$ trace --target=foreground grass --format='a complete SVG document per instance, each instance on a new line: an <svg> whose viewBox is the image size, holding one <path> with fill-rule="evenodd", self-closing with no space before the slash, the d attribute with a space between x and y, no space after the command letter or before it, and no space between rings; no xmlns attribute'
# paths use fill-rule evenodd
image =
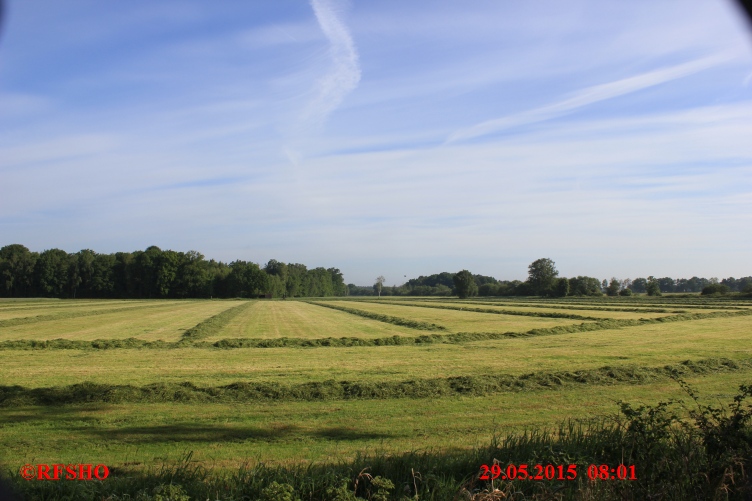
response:
<svg viewBox="0 0 752 501"><path fill-rule="evenodd" d="M194 453L183 453L179 462L160 457L161 468L137 464L115 466L111 463L112 476L103 482L27 482L19 479L12 464L7 470L15 487L36 499L179 500L197 499L236 500L245 499L290 500L299 498L320 500L455 499L481 500L512 499L622 499L746 499L752 492L752 479L748 472L752 464L752 407L746 399L752 396L752 386L740 386L729 407L708 405L697 396L697 389L687 390L693 401L689 404L665 402L645 406L621 402L621 416L568 422L548 430L526 424L527 431L495 433L491 439L473 447L464 446L453 449L415 449L408 453L394 453L372 447L368 454L348 457L338 453L336 459L302 464L300 458L287 464L244 463L237 469L219 467L209 468L194 460ZM553 465L568 470L576 464L577 478L535 481L509 480L485 481L479 477L480 464L527 465L533 475L537 465ZM266 435L259 430L237 429L211 434L211 426L198 427L193 423L181 430L185 440L197 439L209 442L256 439L296 434L296 430L281 426ZM589 465L604 465L606 475L620 464L631 465L635 474L634 480L588 480ZM341 426L328 430L319 423L313 434L353 441L374 436L362 425L349 432ZM130 430L148 442L159 441L168 429ZM45 462L102 462L101 455L95 460L66 461L56 458ZM113 437L115 441L123 428L118 426ZM464 415L472 424L473 413Z"/></svg>
<svg viewBox="0 0 752 501"><path fill-rule="evenodd" d="M135 462L143 466L178 458L187 451L193 451L195 459L213 467L232 468L249 461L282 462L339 461L367 450L394 453L415 450L455 451L486 443L492 436L530 429L552 428L568 418L583 419L612 414L618 410L614 402L625 400L636 403L654 403L662 399L683 397L680 387L670 379L637 386L631 385L566 387L557 391L531 391L474 397L310 402L274 401L224 404L202 403L200 414L192 404L169 403L107 404L102 403L56 406L0 407L0 450L6 451L0 460L19 466L28 462L103 462L111 466ZM735 387L752 379L752 371L741 371L686 378L708 402L729 400Z"/></svg>

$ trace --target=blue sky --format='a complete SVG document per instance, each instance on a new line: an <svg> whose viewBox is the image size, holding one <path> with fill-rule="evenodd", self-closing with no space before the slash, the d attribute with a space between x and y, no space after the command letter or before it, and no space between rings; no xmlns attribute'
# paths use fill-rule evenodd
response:
<svg viewBox="0 0 752 501"><path fill-rule="evenodd" d="M0 40L0 246L19 242L37 251L55 247L74 252L86 247L99 252L143 249L150 245L184 251L195 249L216 260L280 260L342 269L346 281L366 285L382 274L390 286L419 275L464 269L503 279L525 279L528 264L541 256L554 259L562 276L629 277L752 276L752 32L728 1L397 1L133 1L128 2L9 0Z"/></svg>

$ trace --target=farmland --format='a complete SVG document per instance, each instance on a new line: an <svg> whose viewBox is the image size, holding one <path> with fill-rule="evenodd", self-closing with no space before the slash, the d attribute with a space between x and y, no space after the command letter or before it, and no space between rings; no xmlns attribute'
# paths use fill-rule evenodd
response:
<svg viewBox="0 0 752 501"><path fill-rule="evenodd" d="M616 414L619 400L652 405L665 398L686 396L671 376L680 375L706 402L730 401L737 387L752 380L752 306L749 302L698 298L636 298L612 300L429 299L243 300L9 300L0 302L0 448L5 464L91 462L142 470L192 454L191 460L210 469L228 471L245 464L326 464L350 460L362 453L400 454L417 451L446 454L488 444L492 437L533 429L553 429L568 419L585 421Z"/></svg>

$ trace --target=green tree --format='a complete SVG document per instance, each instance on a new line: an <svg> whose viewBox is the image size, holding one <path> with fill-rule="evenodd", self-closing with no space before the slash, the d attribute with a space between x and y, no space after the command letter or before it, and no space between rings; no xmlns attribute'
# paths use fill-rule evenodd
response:
<svg viewBox="0 0 752 501"><path fill-rule="evenodd" d="M649 276L647 280L646 292L648 296L661 296L661 292L660 285L659 281L653 276Z"/></svg>
<svg viewBox="0 0 752 501"><path fill-rule="evenodd" d="M69 262L68 253L60 249L49 249L42 252L35 264L34 272L36 288L39 294L46 297L55 297L60 298L65 297L65 293L68 283L68 271Z"/></svg>
<svg viewBox="0 0 752 501"><path fill-rule="evenodd" d="M68 288L70 292L70 297L75 299L78 289L82 282L81 272L79 264L78 254L68 254L67 275Z"/></svg>
<svg viewBox="0 0 752 501"><path fill-rule="evenodd" d="M201 253L191 250L186 253L178 252L178 266L174 281L171 288L171 295L180 298L195 297L211 297L211 286L212 276L210 272L209 264Z"/></svg>
<svg viewBox="0 0 752 501"><path fill-rule="evenodd" d="M467 270L462 270L455 274L453 278L454 287L459 298L462 299L477 295L478 289L472 274Z"/></svg>
<svg viewBox="0 0 752 501"><path fill-rule="evenodd" d="M12 244L0 248L0 295L8 297L22 297L31 295L34 278L34 269L39 254L30 252L25 246L18 244Z"/></svg>
<svg viewBox="0 0 752 501"><path fill-rule="evenodd" d="M555 283L554 292L555 297L565 297L569 295L570 289L570 284L568 279L563 277L557 279Z"/></svg>
<svg viewBox="0 0 752 501"><path fill-rule="evenodd" d="M115 268L117 263L115 254L95 254L92 266L92 270L91 281L89 285L89 289L91 297L104 298L109 298L114 296L115 292Z"/></svg>
<svg viewBox="0 0 752 501"><path fill-rule="evenodd" d="M288 274L288 265L282 262L280 262L274 259L270 259L267 263L264 268L265 272L270 275L274 275L279 277L283 283L286 283Z"/></svg>
<svg viewBox="0 0 752 501"><path fill-rule="evenodd" d="M329 274L332 285L332 291L335 296L344 296L348 295L348 291L347 287L344 282L343 273L337 268L330 268L326 270Z"/></svg>
<svg viewBox="0 0 752 501"><path fill-rule="evenodd" d="M618 295L621 288L621 282L617 279L612 277L611 281L610 282L606 288L606 292L608 296L616 296Z"/></svg>
<svg viewBox="0 0 752 501"><path fill-rule="evenodd" d="M542 258L535 261L528 266L529 274L527 282L529 284L533 294L542 296L551 294L553 290L555 280L558 275L558 270L556 269L554 261L548 258Z"/></svg>
<svg viewBox="0 0 752 501"><path fill-rule="evenodd" d="M95 271L95 263L97 255L94 251L85 248L74 255L76 263L71 263L71 268L75 268L79 281L78 287L74 287L74 292L73 297L96 297L93 293L92 289ZM75 279L71 281L71 286L74 286Z"/></svg>
<svg viewBox="0 0 752 501"><path fill-rule="evenodd" d="M577 296L602 296L601 284L600 280L594 277L580 276L569 278L570 295Z"/></svg>
<svg viewBox="0 0 752 501"><path fill-rule="evenodd" d="M647 290L647 280L644 278L638 278L633 281L631 286L630 288L636 293L645 293Z"/></svg>
<svg viewBox="0 0 752 501"><path fill-rule="evenodd" d="M303 280L307 272L307 267L302 264L295 263L293 264L288 264L287 269L287 275L286 288L288 297L300 297L309 295L308 291L304 290L303 284Z"/></svg>
<svg viewBox="0 0 752 501"><path fill-rule="evenodd" d="M701 295L706 295L719 294L723 295L731 293L731 288L724 284L716 283L717 284L712 284L705 287L701 290Z"/></svg>

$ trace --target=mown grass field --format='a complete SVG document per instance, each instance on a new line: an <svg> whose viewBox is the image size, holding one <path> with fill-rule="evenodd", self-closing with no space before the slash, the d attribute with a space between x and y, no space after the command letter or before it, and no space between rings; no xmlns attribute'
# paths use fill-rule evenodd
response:
<svg viewBox="0 0 752 501"><path fill-rule="evenodd" d="M407 336L412 334L412 329L353 316L343 312L322 308L300 301L274 301L270 302L256 302L212 336L208 337L206 341L215 341L227 338L271 338L290 337L295 338L354 337L376 338L396 335Z"/></svg>
<svg viewBox="0 0 752 501"><path fill-rule="evenodd" d="M639 297L632 300L511 300L393 299L286 301L0 301L0 459L12 470L25 463L56 462L104 463L114 467L147 468L193 452L192 460L219 470L259 461L284 463L339 462L364 452L457 451L488 443L492 436L541 427L553 429L566 419L593 420L618 413L618 400L652 405L683 392L669 374L680 374L707 402L728 401L739 385L752 383L752 302Z"/></svg>

